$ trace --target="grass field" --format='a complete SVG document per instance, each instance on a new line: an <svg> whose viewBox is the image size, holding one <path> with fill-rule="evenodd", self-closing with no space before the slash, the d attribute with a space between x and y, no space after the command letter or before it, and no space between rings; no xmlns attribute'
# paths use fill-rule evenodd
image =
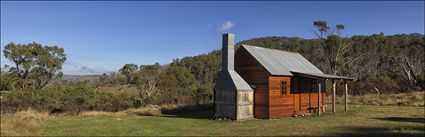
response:
<svg viewBox="0 0 425 137"><path fill-rule="evenodd" d="M49 121L41 127L40 135L67 136L73 135L74 136L127 136L136 135L140 136L147 135L176 136L174 135L195 136L227 135L236 136L259 135L282 135L295 136L324 135L328 136L353 135L374 135L399 136L404 135L423 136L425 133L425 128L424 107L390 106L382 106L352 105L350 111L344 113L342 105L337 105L337 114L334 115L326 113L322 116L312 116L295 118L291 117L272 120L250 120L237 122L208 120L213 112L212 110L181 113L176 115L148 116L139 116L135 115L123 116L56 116L52 117Z"/></svg>

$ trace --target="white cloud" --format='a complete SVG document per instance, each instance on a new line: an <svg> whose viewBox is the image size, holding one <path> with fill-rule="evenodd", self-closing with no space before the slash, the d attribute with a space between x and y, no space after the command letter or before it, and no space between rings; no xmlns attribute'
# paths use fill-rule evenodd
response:
<svg viewBox="0 0 425 137"><path fill-rule="evenodd" d="M219 29L220 32L225 32L229 30L235 26L236 25L232 22L230 21L227 21L223 22Z"/></svg>
<svg viewBox="0 0 425 137"><path fill-rule="evenodd" d="M66 61L64 64L62 71L65 73L63 74L72 75L98 75L104 73L109 73L112 72L108 69L107 69L104 67L97 66L85 65L82 64L69 61Z"/></svg>
<svg viewBox="0 0 425 137"><path fill-rule="evenodd" d="M99 73L94 67L90 66L81 66L80 68L80 72L85 72L91 74L95 73Z"/></svg>

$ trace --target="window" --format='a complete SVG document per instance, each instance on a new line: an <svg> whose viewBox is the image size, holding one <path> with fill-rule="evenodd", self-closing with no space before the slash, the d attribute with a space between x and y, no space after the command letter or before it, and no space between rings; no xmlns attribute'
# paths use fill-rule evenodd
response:
<svg viewBox="0 0 425 137"><path fill-rule="evenodd" d="M287 82L286 81L282 81L281 86L281 94L286 94L287 92Z"/></svg>

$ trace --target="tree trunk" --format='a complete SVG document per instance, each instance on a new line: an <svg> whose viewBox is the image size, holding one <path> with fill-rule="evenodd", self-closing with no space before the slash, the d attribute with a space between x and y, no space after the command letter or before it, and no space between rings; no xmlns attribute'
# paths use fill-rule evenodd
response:
<svg viewBox="0 0 425 137"><path fill-rule="evenodd" d="M335 107L336 97L336 81L334 80L332 80L332 113L336 113L336 107L335 109L336 105Z"/></svg>

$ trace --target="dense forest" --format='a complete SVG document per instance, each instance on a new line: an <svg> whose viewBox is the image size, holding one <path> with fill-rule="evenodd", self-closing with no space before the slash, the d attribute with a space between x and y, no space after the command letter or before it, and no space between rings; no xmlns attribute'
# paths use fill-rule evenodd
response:
<svg viewBox="0 0 425 137"><path fill-rule="evenodd" d="M79 81L64 81L48 82L62 75L60 71L62 64L66 59L63 49L56 47L42 46L36 43L25 45L16 45L12 43L3 52L5 56L18 64L1 70L1 78L0 91L11 91L6 94L2 92L2 112L12 112L22 110L30 107L41 110L54 111L66 111L78 114L82 110L118 111L132 107L138 107L146 105L179 104L197 104L201 106L211 101L214 83L221 69L221 51L217 50L204 54L176 59L168 65L152 64L126 64L117 72ZM406 92L425 89L425 81L424 67L425 59L424 54L425 48L424 35L415 33L410 34L385 35L381 33L368 36L354 36L336 40L349 43L349 47L340 55L343 60L337 60L333 62L328 58L329 50L320 44L333 39L320 40L320 37L315 39L306 39L294 37L285 37L277 36L251 39L238 42L236 46L245 44L300 53L325 73L353 77L354 81L350 83L351 88L350 95L377 94L392 92ZM40 50L36 54L28 52L27 56L15 56L14 53L23 53L32 48ZM29 57L21 60L13 60L18 57ZM27 49L20 48L27 46Z"/></svg>
<svg viewBox="0 0 425 137"><path fill-rule="evenodd" d="M385 92L401 92L415 90L422 90L425 88L424 81L424 66L425 60L424 53L425 49L424 40L424 35L418 34L402 34L386 36L382 33L369 36L353 36L345 40L351 43L350 48L344 55L347 61L341 67L337 75L347 76L355 78L352 84L352 95L359 95L372 92L376 93ZM332 74L332 72L328 62L323 48L317 39L310 39L279 37L267 37L265 38L258 38L239 42L238 44L246 44L301 53L306 58L325 73Z"/></svg>

